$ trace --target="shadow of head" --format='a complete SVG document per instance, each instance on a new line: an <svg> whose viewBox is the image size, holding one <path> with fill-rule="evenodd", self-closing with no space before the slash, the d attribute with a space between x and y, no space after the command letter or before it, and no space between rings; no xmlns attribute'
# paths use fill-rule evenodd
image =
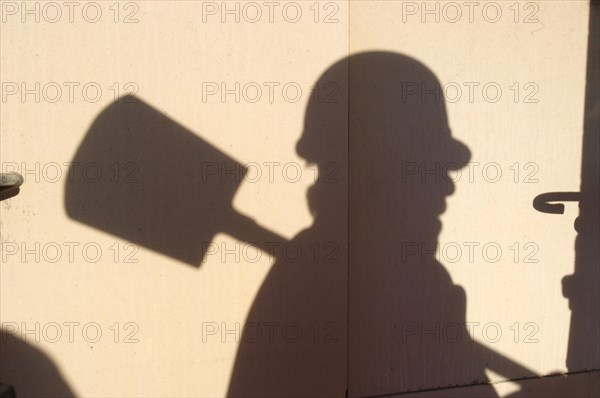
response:
<svg viewBox="0 0 600 398"><path fill-rule="evenodd" d="M321 89L319 100L312 98L307 107L304 130L296 148L301 157L322 167L333 159L341 159L347 153L350 189L350 205L370 203L373 211L388 212L392 209L437 216L445 210L445 197L453 192L453 177L448 174L463 168L471 157L467 147L452 137L448 123L442 87L434 74L420 62L400 54L380 51L355 54L336 63L322 74L315 86L315 90Z"/></svg>

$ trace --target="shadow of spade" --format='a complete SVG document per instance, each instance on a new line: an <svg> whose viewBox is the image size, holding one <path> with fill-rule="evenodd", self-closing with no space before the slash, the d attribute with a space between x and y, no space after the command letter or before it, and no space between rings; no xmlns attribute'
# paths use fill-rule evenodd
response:
<svg viewBox="0 0 600 398"><path fill-rule="evenodd" d="M80 222L191 265L199 267L215 235L220 232L227 233L237 239L264 249L275 243L283 243L285 239L261 227L248 217L236 212L232 206L233 197L247 172L243 165L138 98L128 95L107 107L95 120L76 152L69 170L65 191L65 206L69 217Z"/></svg>

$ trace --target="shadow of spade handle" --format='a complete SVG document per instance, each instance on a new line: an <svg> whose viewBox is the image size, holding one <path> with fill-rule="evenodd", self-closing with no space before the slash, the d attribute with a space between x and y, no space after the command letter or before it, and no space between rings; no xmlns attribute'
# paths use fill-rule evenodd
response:
<svg viewBox="0 0 600 398"><path fill-rule="evenodd" d="M518 383L518 379L524 379L540 377L540 375L523 365L511 359L487 346L482 343L475 341L474 344L474 350L480 355L486 359L486 367L506 378Z"/></svg>
<svg viewBox="0 0 600 398"><path fill-rule="evenodd" d="M236 239L242 241L260 249L276 259L281 255L281 247L289 242L289 240L261 226L253 219L240 213L234 212L234 217L232 218L228 227L225 231Z"/></svg>

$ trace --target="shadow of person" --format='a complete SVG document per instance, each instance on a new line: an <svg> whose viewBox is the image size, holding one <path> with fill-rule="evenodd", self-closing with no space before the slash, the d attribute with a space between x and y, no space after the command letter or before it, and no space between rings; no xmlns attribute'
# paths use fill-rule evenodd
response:
<svg viewBox="0 0 600 398"><path fill-rule="evenodd" d="M25 341L19 339L12 334L0 330L0 381L13 386L17 397L53 397L70 398L75 396L69 385L51 359L41 351Z"/></svg>
<svg viewBox="0 0 600 398"><path fill-rule="evenodd" d="M448 171L462 168L471 157L468 148L451 137L444 104L437 79L425 66L407 56L386 52L371 52L353 55L333 65L318 79L317 88L335 87L338 102L311 99L307 108L303 133L297 145L297 153L325 174L334 164L339 178L335 181L320 180L309 189L308 200L315 222L291 241L303 249L319 243L335 242L339 262L329 263L322 257L295 263L280 258L265 279L247 317L229 387L228 396L272 397L343 396L367 396L456 385L487 382L484 357L474 345L465 326L466 295L463 289L453 283L447 271L435 258L435 248L441 228L439 217L446 209L445 198L455 190ZM316 339L314 329L326 325L335 331L335 339L328 342L322 332ZM297 341L286 338L285 325L294 325L303 335ZM273 338L255 331L278 322ZM491 385L485 395L496 396Z"/></svg>

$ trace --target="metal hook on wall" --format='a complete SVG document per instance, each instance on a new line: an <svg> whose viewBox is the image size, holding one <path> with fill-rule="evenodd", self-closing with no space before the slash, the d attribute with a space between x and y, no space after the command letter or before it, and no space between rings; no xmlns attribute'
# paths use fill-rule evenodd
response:
<svg viewBox="0 0 600 398"><path fill-rule="evenodd" d="M564 214L564 203L549 203L552 202L577 202L581 200L581 192L548 192L536 196L533 201L533 207L540 212L552 214Z"/></svg>

